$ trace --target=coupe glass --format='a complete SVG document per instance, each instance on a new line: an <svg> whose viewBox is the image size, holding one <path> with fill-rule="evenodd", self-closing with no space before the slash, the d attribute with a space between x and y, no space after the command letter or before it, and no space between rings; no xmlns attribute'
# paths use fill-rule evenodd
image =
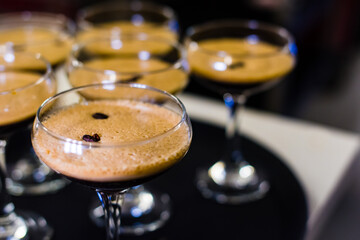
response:
<svg viewBox="0 0 360 240"><path fill-rule="evenodd" d="M75 31L75 26L73 22L61 14L41 12L31 12L27 11L25 12L17 12L0 14L0 44L8 42L12 42L15 50L19 50L34 53L39 53L50 62L53 68L63 63L70 52L73 40L71 35L73 35Z"/></svg>
<svg viewBox="0 0 360 240"><path fill-rule="evenodd" d="M0 43L16 51L22 51L37 54L41 54L51 64L53 69L64 62L71 49L72 41L71 33L74 32L74 24L64 16L60 14L33 12L17 12L11 13L0 14ZM30 144L23 147L21 155L18 150L12 150L18 148L17 144L21 139L25 138L30 140L30 128L11 136L6 149L10 149L7 154L11 155L12 163L8 170L8 191L13 195L20 195L24 194L31 195L36 195L54 192L60 189L66 185L65 180L52 172L49 168L39 162ZM45 64L40 64L36 61L29 61L25 67L40 71L46 69ZM37 107L39 107L42 101L39 101ZM23 99L24 102L28 101ZM45 98L39 100L47 99Z"/></svg>
<svg viewBox="0 0 360 240"><path fill-rule="evenodd" d="M11 164L12 160L8 155L5 162L5 148L8 138L19 129L30 125L34 118L36 111L43 101L55 93L55 82L52 73L50 64L38 55L31 54L20 52L15 52L8 46L4 45L0 47L0 147L0 227L0 239L38 239L48 239L52 234L52 230L41 216L30 213L16 213L7 190L6 168ZM22 146L16 146L18 153ZM38 177L39 183L43 180ZM37 65L36 69L32 68Z"/></svg>
<svg viewBox="0 0 360 240"><path fill-rule="evenodd" d="M167 40L178 41L178 32L179 28L176 14L170 7L154 3L143 1L120 1L116 2L101 3L83 9L79 11L77 19L77 24L80 30L77 36L77 41L84 41L101 36L106 36L126 34L143 33L149 35L169 39Z"/></svg>
<svg viewBox="0 0 360 240"><path fill-rule="evenodd" d="M162 173L181 160L188 150L192 136L192 131L189 119L181 102L175 97L167 93L145 85L137 84L108 83L104 84L90 85L73 89L60 93L44 102L37 114L33 129L32 141L35 150L41 160L54 170L74 181L92 188L98 193L105 214L107 234L107 239L118 239L120 228L120 215L124 194L127 189L146 182Z"/></svg>
<svg viewBox="0 0 360 240"><path fill-rule="evenodd" d="M197 80L205 87L222 94L226 106L229 110L229 117L226 127L226 138L225 149L220 159L209 167L199 171L197 177L197 186L204 197L213 199L220 203L237 204L264 198L270 187L268 182L242 154L238 113L243 108L248 97L273 86L294 68L295 61L296 47L292 36L288 31L280 27L255 21L229 20L220 20L222 21L210 22L189 28L186 34L185 44L192 77Z"/></svg>
<svg viewBox="0 0 360 240"><path fill-rule="evenodd" d="M151 86L174 94L184 89L188 82L188 75L183 66L183 51L181 46L166 39L156 38L140 34L138 35L123 35L120 37L98 39L94 39L85 43L75 46L70 56L67 66L67 73L70 84L74 87L82 86L95 83L134 82ZM164 193L160 193L155 190L141 185L133 188L125 194L125 198L123 206L122 223L122 233L139 235L149 231L153 231L159 228L169 219L171 212L169 196ZM103 212L97 200L90 212L90 218L99 226L104 226Z"/></svg>

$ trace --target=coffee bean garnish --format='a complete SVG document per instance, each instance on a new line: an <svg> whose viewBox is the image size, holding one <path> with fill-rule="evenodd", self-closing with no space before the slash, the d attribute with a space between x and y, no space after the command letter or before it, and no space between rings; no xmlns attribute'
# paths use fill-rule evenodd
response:
<svg viewBox="0 0 360 240"><path fill-rule="evenodd" d="M235 63L234 63L228 66L229 69L235 69L240 67L244 67L245 65L245 63L240 61Z"/></svg>
<svg viewBox="0 0 360 240"><path fill-rule="evenodd" d="M23 45L14 45L13 48L13 50L19 51L23 51L27 48Z"/></svg>
<svg viewBox="0 0 360 240"><path fill-rule="evenodd" d="M118 81L121 83L130 83L137 82L141 77L141 75L135 75L135 76L128 79Z"/></svg>
<svg viewBox="0 0 360 240"><path fill-rule="evenodd" d="M95 113L91 116L95 119L107 119L109 116L105 114L97 112L98 113Z"/></svg>
<svg viewBox="0 0 360 240"><path fill-rule="evenodd" d="M95 133L94 135L83 135L82 139L87 142L98 142L100 141L100 137L99 135Z"/></svg>

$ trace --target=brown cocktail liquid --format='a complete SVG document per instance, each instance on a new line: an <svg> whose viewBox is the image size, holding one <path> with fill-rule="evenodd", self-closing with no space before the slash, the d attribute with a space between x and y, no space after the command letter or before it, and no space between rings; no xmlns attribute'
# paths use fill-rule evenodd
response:
<svg viewBox="0 0 360 240"><path fill-rule="evenodd" d="M3 44L8 42L12 42L15 51L23 51L36 54L39 53L54 66L64 62L70 51L71 50L72 42L71 38L67 35L58 30L48 28L33 26L23 26L25 27L4 28L0 30L0 43ZM44 68L44 64L37 64L37 62L27 63L28 68L36 69L40 69Z"/></svg>
<svg viewBox="0 0 360 240"><path fill-rule="evenodd" d="M69 76L70 83L75 87L98 83L121 81L127 81L135 77L137 78L134 82L154 87L174 94L182 90L186 85L188 81L188 76L183 70L174 68L168 63L159 59L154 59L142 60L135 57L117 57L116 56L103 59L98 58L84 62L84 68L74 69ZM103 71L110 69L119 73L115 76L110 74L106 75Z"/></svg>
<svg viewBox="0 0 360 240"><path fill-rule="evenodd" d="M137 185L148 179L161 173L180 160L186 153L190 143L189 128L186 121L181 121L181 116L161 106L132 100L99 100L89 102L85 104L78 104L55 111L43 121L43 125L54 134L68 139L67 142L53 136L45 132L40 128L35 133L33 140L34 149L41 160L54 170L70 178L95 188L108 189L120 189ZM93 146L89 147L88 143L83 140L84 135L95 136L95 134L99 136ZM70 139L83 142L87 146L71 144ZM105 118L94 118L94 116L101 116L101 114L109 117Z"/></svg>
<svg viewBox="0 0 360 240"><path fill-rule="evenodd" d="M293 68L295 59L287 50L282 51L278 46L259 41L252 41L247 39L225 38L219 38L200 41L196 44L190 44L188 51L188 59L192 74L195 78L219 92L241 93L248 89L254 88L271 81L275 81L289 72Z"/></svg>
<svg viewBox="0 0 360 240"><path fill-rule="evenodd" d="M171 30L166 26L162 26L155 23L151 23L143 22L140 24L135 25L133 22L127 21L115 21L107 23L97 24L90 28L80 31L75 39L79 42L85 42L100 36L105 37L114 37L124 35L138 34L141 33L156 38L164 39L175 42L177 41L177 33Z"/></svg>
<svg viewBox="0 0 360 240"><path fill-rule="evenodd" d="M55 94L55 88L50 79L42 79L42 75L36 72L18 71L9 71L5 72L0 72L0 131L10 128L10 126L19 126L23 122L27 121L28 122L33 121L33 118L38 108L45 99Z"/></svg>

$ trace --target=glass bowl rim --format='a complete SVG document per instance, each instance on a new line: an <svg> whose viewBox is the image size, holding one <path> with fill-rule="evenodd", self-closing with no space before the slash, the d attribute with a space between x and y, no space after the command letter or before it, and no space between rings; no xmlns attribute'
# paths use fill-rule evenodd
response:
<svg viewBox="0 0 360 240"><path fill-rule="evenodd" d="M40 128L47 134L63 143L67 143L72 145L81 146L84 148L118 148L131 147L141 145L155 141L169 135L179 129L181 125L187 122L189 129L189 139L193 138L192 137L192 130L190 121L184 105L179 98L165 91L142 84L133 83L129 84L125 83L107 83L103 84L93 84L69 89L61 92L45 100L41 105L37 111L34 123L34 128ZM44 107L51 102L59 98L65 94L76 92L86 89L93 88L97 88L107 86L115 86L142 89L147 89L151 91L157 92L166 96L173 100L182 111L181 118L178 123L164 133L158 134L149 138L140 140L114 144L107 144L96 142L86 142L64 137L51 131L51 130L44 126L40 118L41 112ZM32 135L35 133L32 131Z"/></svg>
<svg viewBox="0 0 360 240"><path fill-rule="evenodd" d="M59 35L47 40L36 41L28 42L17 44L14 43L14 47L20 49L24 48L28 45L32 46L46 44L59 41L59 39L65 41L72 38L72 36L75 32L75 23L69 18L62 14L58 13L43 12L31 11L20 11L14 12L4 13L0 14L0 31L5 31L12 30L14 27L23 29L30 28L28 27L43 29L47 29L51 31L58 31ZM47 21L51 20L58 24L60 27L50 25ZM41 25L46 23L46 26Z"/></svg>
<svg viewBox="0 0 360 240"><path fill-rule="evenodd" d="M188 48L191 44L195 43L200 51L209 55L216 55L222 57L226 56L243 57L254 57L252 58L260 57L264 57L284 54L288 53L292 55L296 55L296 51L291 50L294 46L296 48L294 38L290 32L286 29L282 27L277 25L256 20L230 19L222 19L210 21L192 26L186 29L184 41L184 45ZM224 26L233 27L240 27L244 28L264 30L268 32L272 32L276 34L282 38L287 40L287 43L283 46L279 48L279 50L273 53L259 54L239 54L229 53L225 51L211 50L202 48L198 46L197 41L191 39L191 36L196 33L201 31L205 31L219 28Z"/></svg>
<svg viewBox="0 0 360 240"><path fill-rule="evenodd" d="M185 58L186 53L184 48L181 43L169 40L165 38L149 36L149 35L142 33L138 34L122 34L118 37L115 38L107 37L94 38L90 40L80 43L74 44L71 51L69 55L69 59L67 64L67 68L71 67L76 68L82 67L84 70L92 72L99 73L106 75L113 74L121 76L121 75L130 76L138 75L142 76L157 73L164 72L168 70L185 68L184 64ZM94 43L94 42L119 40L121 41L122 39L131 40L135 38L137 42L138 41L153 41L162 42L175 49L176 49L179 54L179 58L175 62L164 68L151 71L136 71L132 72L124 71L118 71L110 69L95 69L84 65L84 62L78 60L75 54L77 53L88 44ZM73 64L75 61L76 65ZM183 70L186 71L186 69Z"/></svg>
<svg viewBox="0 0 360 240"><path fill-rule="evenodd" d="M24 86L7 90L5 91L0 91L0 96L3 96L8 94L12 94L15 92L19 92L38 85L47 80L52 78L53 70L50 63L39 53L35 54L24 52L18 52L14 51L13 53L18 54L25 54L25 55L34 57L37 61L38 60L42 61L45 65L46 69L44 74L42 74L40 78L36 81ZM4 72L6 72L6 70L4 71L0 71L0 74ZM2 53L1 55L0 53L0 57L4 55L4 53ZM1 48L1 44L0 46Z"/></svg>
<svg viewBox="0 0 360 240"><path fill-rule="evenodd" d="M91 14L91 16L98 14L102 12L121 10L130 10L136 12L140 12L144 9L151 12L158 13L167 19L161 24L165 26L172 21L178 21L178 18L174 10L169 6L158 3L147 1L138 0L134 1L113 1L102 3L97 3L83 8L79 10L76 16L76 22L80 29L87 29L90 27L96 27L97 24L95 24L85 19ZM132 9L136 4L140 5L139 9Z"/></svg>

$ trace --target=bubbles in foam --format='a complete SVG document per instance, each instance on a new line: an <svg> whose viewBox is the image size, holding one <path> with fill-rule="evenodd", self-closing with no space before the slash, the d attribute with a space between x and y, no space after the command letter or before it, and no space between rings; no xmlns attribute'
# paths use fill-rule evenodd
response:
<svg viewBox="0 0 360 240"><path fill-rule="evenodd" d="M81 135L98 133L101 137L100 143L104 146L89 148L83 148L81 154L63 152L63 143L42 131L37 131L34 143L34 148L41 159L52 168L61 173L70 177L93 181L117 181L133 179L158 173L176 163L187 151L189 143L189 127L185 122L178 128L168 134L160 135L179 124L181 116L167 109L151 104L125 100L121 101L94 101L86 105L77 105L60 110L50 117L43 123L48 129L57 134L78 141ZM98 120L91 117L94 112L101 112L109 116L107 119ZM142 141L141 144L127 145L116 145L136 141ZM159 135L161 136L148 141L143 141Z"/></svg>

